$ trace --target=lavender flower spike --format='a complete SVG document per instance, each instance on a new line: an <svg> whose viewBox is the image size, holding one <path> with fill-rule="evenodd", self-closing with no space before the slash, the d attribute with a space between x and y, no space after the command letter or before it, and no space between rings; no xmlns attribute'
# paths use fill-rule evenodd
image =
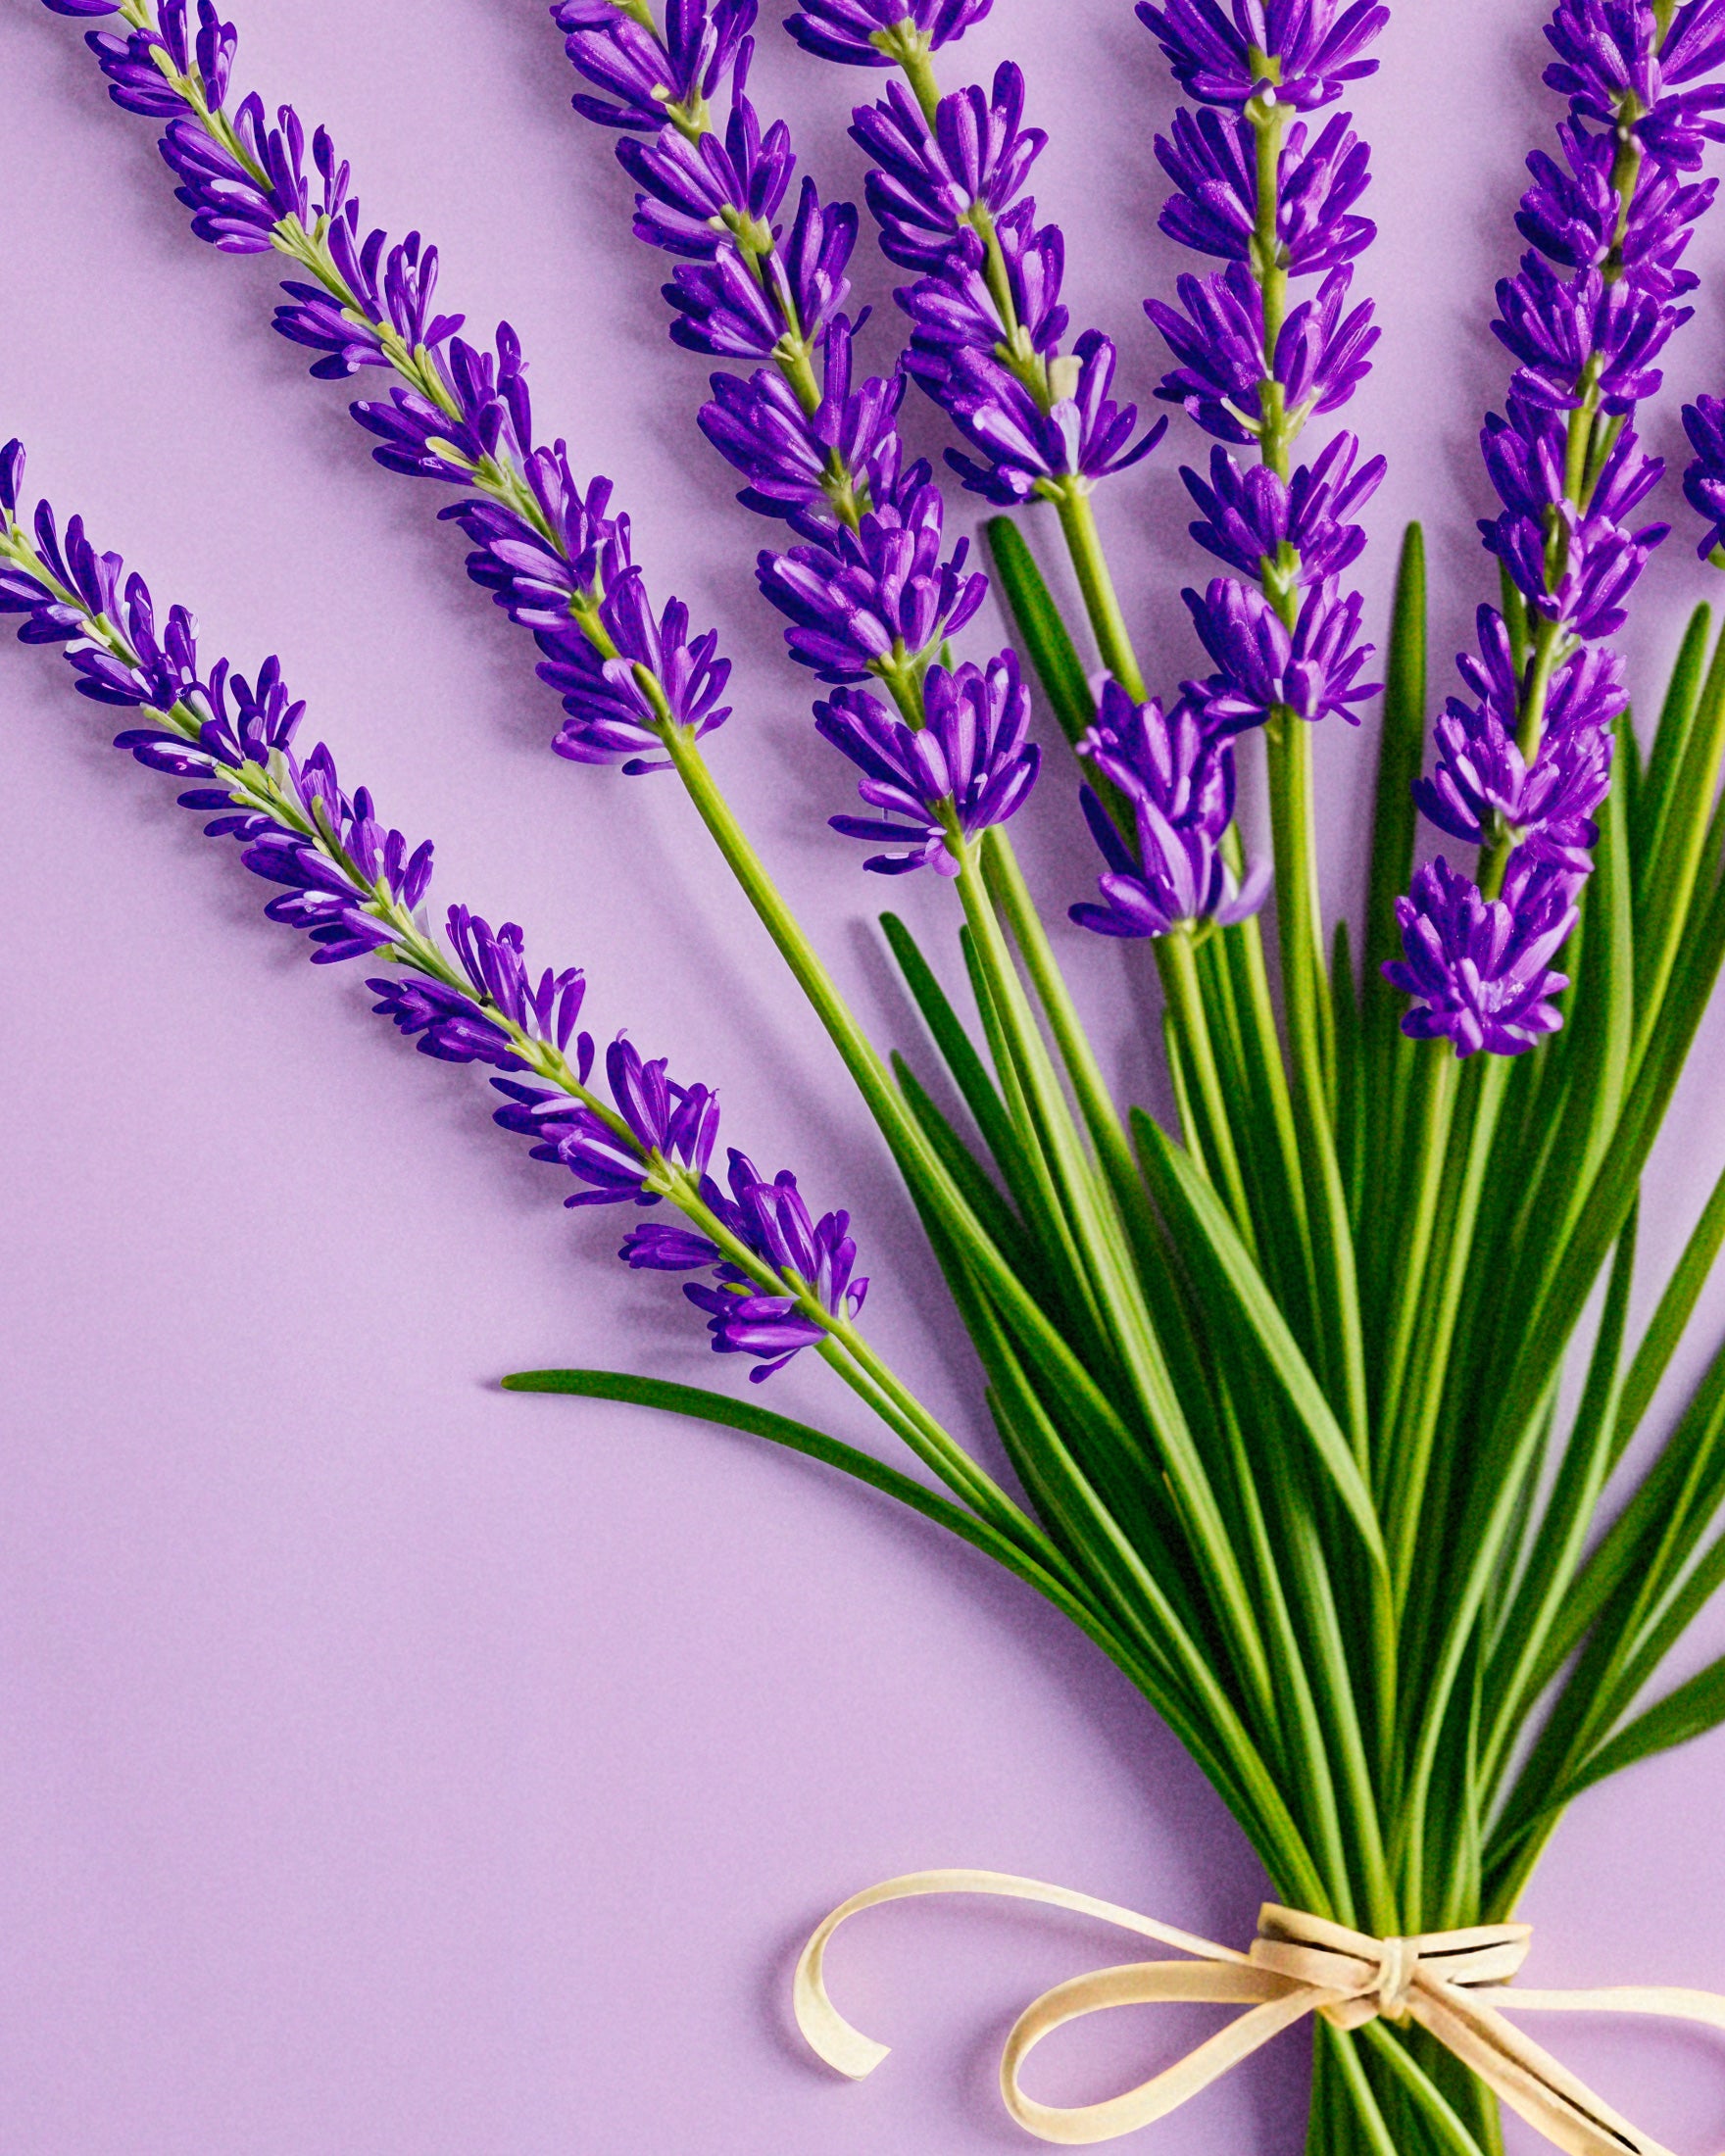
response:
<svg viewBox="0 0 1725 2156"><path fill-rule="evenodd" d="M204 665L190 613L180 606L160 616L144 580L93 546L75 515L62 534L50 506L39 504L27 527L18 513L25 456L16 439L0 450L0 612L20 615L23 642L63 645L80 694L139 717L116 738L142 764L189 782L179 804L206 817L205 833L237 841L244 866L277 888L266 915L306 935L320 965L368 956L393 969L368 981L376 1010L436 1060L489 1065L506 1102L494 1120L533 1141L534 1156L566 1167L583 1186L569 1205L671 1200L689 1224L675 1232L719 1258L707 1233L723 1236L726 1323L713 1326L715 1350L768 1355L768 1371L857 1313L867 1284L851 1280L856 1252L842 1212L812 1224L788 1173L766 1185L734 1153L731 1198L717 1194L706 1172L718 1133L717 1097L705 1085L680 1086L619 1036L606 1055L611 1106L589 1088L595 1044L576 1029L586 986L580 969L532 971L518 925L494 927L463 906L450 906L442 939L426 918L433 852L382 823L366 789L344 790L327 747L298 748L304 704L290 700L273 658L248 683L222 660Z"/></svg>
<svg viewBox="0 0 1725 2156"><path fill-rule="evenodd" d="M304 274L288 280L273 321L278 333L314 353L313 373L335 380L375 368L395 377L386 394L359 400L350 409L386 468L465 490L444 512L471 541L468 572L535 637L544 677L561 693L567 718L555 747L577 761L620 762L629 774L662 769L666 726L700 736L724 722L727 668L712 633L694 634L680 602L651 603L608 480L576 482L563 443L535 447L523 358L514 330L502 323L489 351L462 338L463 317L437 310L438 253L415 231L393 246L384 231L364 229L349 169L322 128L310 131L288 106L271 121L255 93L228 110L237 36L211 0L197 0L194 32L187 0L137 1L125 36L93 30L86 39L122 109L169 122L160 145L199 237L229 253L282 252ZM665 116L640 72L662 83L668 66L680 93L697 104L736 51L753 0L703 16L669 61L645 66L635 26L606 0L580 0L586 23L625 26L627 51L607 82L623 104L607 110L611 124L659 127ZM81 0L57 12L111 17L118 8Z"/></svg>
<svg viewBox="0 0 1725 2156"><path fill-rule="evenodd" d="M1094 932L1117 938L1158 937L1209 921L1223 926L1243 919L1261 906L1269 889L1269 864L1259 863L1242 885L1236 885L1223 858L1222 841L1234 812L1235 777L1231 741L1207 734L1198 707L1184 701L1167 713L1155 699L1136 706L1117 682L1107 683L1098 720L1081 750L1129 801L1137 823L1138 855L1135 858L1093 790L1083 790L1083 810L1107 864L1099 884L1105 904L1073 905L1071 918Z"/></svg>
<svg viewBox="0 0 1725 2156"><path fill-rule="evenodd" d="M887 817L832 819L842 832L910 847L866 862L873 869L958 869L969 837L1011 814L1029 792L1036 757L1024 747L1025 696L1013 664L946 672L931 657L973 616L986 592L986 579L967 568L967 542L945 547L945 505L925 464L908 462L896 424L906 378L854 380L852 322L840 312L857 217L849 204L823 204L806 179L788 245L773 220L795 172L789 132L781 121L764 126L748 94L748 39L736 44L727 119L666 108L652 139L623 141L617 157L637 185L635 233L681 260L666 290L675 341L718 357L769 361L744 378L715 373L702 430L746 481L742 502L789 524L801 543L758 557L760 589L787 620L790 653L842 694L815 707L821 732L862 770L862 798ZM1144 453L1128 444L1134 417L1109 400L1112 351L1082 346L1063 399L1049 413L1019 398L1009 411L985 395L973 438L990 435L997 483L1026 494L1053 468L1095 476ZM636 25L613 61L595 57L607 21L583 1L554 11L567 29L580 18L570 56L591 79L617 77L648 31ZM886 65L896 36L944 38L969 18L951 7L880 14L884 45L866 51ZM826 42L874 13L848 7L808 11ZM868 695L846 693L870 678L888 683L903 721ZM688 44L711 0L690 0L676 32ZM669 43L658 66L667 82L677 74Z"/></svg>
<svg viewBox="0 0 1725 2156"><path fill-rule="evenodd" d="M982 669L968 662L952 671L931 664L923 683L925 724L914 731L866 691L846 687L815 709L818 730L865 773L858 789L865 803L886 813L875 817L834 816L831 827L858 839L910 845L910 852L868 858L865 868L894 875L925 865L948 877L959 874L968 841L1011 816L1029 793L1039 768L1039 751L1028 742L1029 698L1010 651Z"/></svg>
<svg viewBox="0 0 1725 2156"><path fill-rule="evenodd" d="M1002 506L1086 495L1099 480L1140 462L1162 437L1165 421L1139 433L1136 408L1109 397L1117 354L1110 340L1094 328L1079 336L1069 356L1060 351L1069 317L1060 298L1064 249L1058 227L1035 225L1035 203L1022 189L1046 136L1022 123L1024 85L1019 69L1003 63L987 95L977 84L939 99L931 122L900 83L891 84L881 102L857 109L851 133L874 161L866 195L888 258L927 273L896 297L914 327L905 367L950 417L980 458L949 450L948 461L969 489Z"/></svg>
<svg viewBox="0 0 1725 2156"><path fill-rule="evenodd" d="M1438 766L1415 790L1420 808L1442 831L1484 848L1484 893L1452 870L1421 874L1401 910L1405 960L1385 970L1418 1000L1403 1026L1417 1037L1447 1036L1459 1053L1516 1054L1558 1020L1549 998L1564 984L1548 966L1567 931L1598 835L1594 814L1609 787L1614 725L1625 705L1620 669L1598 642L1621 626L1629 594L1668 527L1630 522L1663 469L1641 450L1631 421L1639 401L1660 386L1657 359L1692 311L1679 303L1697 281L1681 260L1718 182L1679 180L1698 164L1704 140L1725 138L1725 85L1697 78L1725 64L1725 3L1698 0L1674 12L1643 0L1559 0L1546 33L1558 58L1545 79L1570 99L1556 137L1563 162L1537 152L1517 223L1534 250L1499 288L1498 336L1518 363L1503 415L1487 417L1481 451L1503 511L1480 529L1513 585L1533 651L1522 666L1507 622L1492 608L1479 611L1479 654L1458 661L1471 700L1451 699L1437 724ZM1685 480L1689 501L1709 520L1704 555L1725 536L1725 429L1706 399L1683 415L1697 457Z"/></svg>

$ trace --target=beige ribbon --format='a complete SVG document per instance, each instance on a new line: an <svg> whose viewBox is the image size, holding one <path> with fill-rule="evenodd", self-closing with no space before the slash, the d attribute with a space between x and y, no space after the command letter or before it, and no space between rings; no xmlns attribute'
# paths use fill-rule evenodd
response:
<svg viewBox="0 0 1725 2156"><path fill-rule="evenodd" d="M1008 2036L1001 2067L1002 2097L1015 2122L1046 2142L1074 2147L1114 2139L1166 2116L1283 2031L1315 2011L1339 2030L1355 2030L1378 2017L1422 2026L1566 2156L1669 2156L1505 2019L1502 2010L1648 2014L1698 2022L1725 2032L1725 1995L1675 1987L1636 1986L1552 1991L1502 1989L1527 1955L1530 1926L1500 1924L1403 1938L1374 1938L1321 1918L1266 1903L1259 1913L1258 1936L1246 1955L1109 1903L1029 1879L981 1871L946 1870L908 1875L868 1888L833 1911L810 1938L795 1972L794 1998L799 2027L814 2051L841 2074L861 2080L886 2057L888 2048L856 2031L834 2008L824 1986L823 1956L834 1932L850 1917L887 1902L932 1894L968 1893L1018 1898L1086 1915L1181 1950L1189 1960L1142 1962L1101 1970L1054 1986L1024 2011ZM1024 2093L1018 2074L1031 2049L1061 2025L1113 2006L1178 2001L1238 2004L1248 2009L1169 2068L1122 2095L1078 2108L1049 2107Z"/></svg>

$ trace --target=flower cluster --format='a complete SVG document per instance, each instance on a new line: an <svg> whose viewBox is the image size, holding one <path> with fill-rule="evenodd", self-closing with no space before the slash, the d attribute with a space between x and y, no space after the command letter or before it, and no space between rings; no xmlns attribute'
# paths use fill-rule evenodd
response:
<svg viewBox="0 0 1725 2156"><path fill-rule="evenodd" d="M1107 865L1098 883L1105 903L1071 906L1074 922L1115 938L1157 937L1208 920L1226 925L1245 918L1262 905L1268 889L1268 863L1261 862L1242 886L1233 877L1224 858L1223 840L1234 815L1235 773L1231 739L1208 728L1201 706L1184 700L1167 712L1155 699L1136 706L1117 682L1106 685L1097 722L1082 743L1082 751L1129 803L1137 825L1138 852L1136 859L1093 789L1084 789L1083 809Z"/></svg>
<svg viewBox="0 0 1725 2156"><path fill-rule="evenodd" d="M988 14L993 0L805 0L784 25L799 45L816 56L846 64L877 67L892 66L908 56L927 53L955 39Z"/></svg>
<svg viewBox="0 0 1725 2156"><path fill-rule="evenodd" d="M966 566L967 545L946 546L944 501L926 463L907 460L897 422L906 379L858 378L845 272L858 228L852 205L822 202L812 180L803 179L788 236L780 220L796 170L785 122L764 123L748 92L753 6L746 0L692 0L664 37L598 0L568 0L554 11L575 69L616 95L633 68L673 93L615 108L611 122L630 129L616 155L636 186L635 233L678 260L665 291L675 341L715 358L757 362L750 374L715 373L701 424L710 441L744 478L743 503L791 526L796 543L758 557L760 589L786 618L790 654L841 694L815 709L821 733L861 769L863 801L912 820L834 817L834 828L862 838L912 841L909 854L871 858L871 868L958 867L952 847L1015 810L1035 775L1036 758L1022 746L1026 700L1015 671L931 668L931 656L975 615L987 581ZM912 18L844 1L798 17L802 39L832 57L847 37L864 48L842 57L888 59L867 37L901 24L939 44L979 11L944 6ZM695 54L728 59L728 109L720 122L708 103L720 85L708 62L693 95ZM859 684L884 679L909 718L901 724Z"/></svg>
<svg viewBox="0 0 1725 2156"><path fill-rule="evenodd" d="M866 1278L854 1278L857 1253L846 1211L829 1212L814 1221L789 1170L768 1181L734 1148L729 1153L728 1194L709 1176L702 1183L702 1201L723 1232L785 1281L796 1283L802 1295L764 1292L758 1278L725 1255L717 1242L691 1230L652 1224L633 1230L620 1254L636 1268L675 1271L709 1271L713 1284L685 1283L684 1295L707 1313L715 1352L744 1352L762 1359L751 1380L763 1382L806 1347L818 1345L827 1330L805 1306L811 1298L837 1324L860 1315L869 1286Z"/></svg>
<svg viewBox="0 0 1725 2156"><path fill-rule="evenodd" d="M1141 0L1135 12L1159 41L1180 88L1197 102L1227 109L1245 109L1270 83L1279 101L1304 112L1335 101L1349 82L1375 73L1377 63L1364 57L1365 50L1388 21L1389 10L1374 0L1359 0L1339 9L1333 0L1230 0L1226 8L1217 0Z"/></svg>
<svg viewBox="0 0 1725 2156"><path fill-rule="evenodd" d="M1466 697L1451 698L1436 725L1437 767L1415 790L1424 815L1446 834L1485 849L1486 895L1440 860L1399 905L1405 957L1389 976L1417 999L1405 1030L1451 1039L1459 1054L1521 1052L1557 1022L1550 999L1565 983L1549 966L1572 921L1598 834L1593 816L1609 788L1614 726L1627 703L1619 665L1600 642L1622 626L1627 597L1667 527L1633 520L1663 467L1640 448L1632 421L1638 402L1659 388L1662 348L1692 311L1680 303L1698 281L1681 260L1717 182L1690 179L1707 140L1725 137L1725 86L1698 79L1725 63L1725 3L1694 0L1672 13L1638 0L1559 0L1546 34L1557 57L1545 78L1570 102L1557 135L1560 158L1536 152L1516 223L1532 249L1499 289L1496 333L1517 364L1503 414L1487 417L1481 451L1502 510L1480 529L1518 598L1514 625L1492 607L1479 610L1479 650L1458 660ZM1704 409L1685 415L1703 466L1712 440ZM1690 500L1711 516L1706 470L1691 470Z"/></svg>
<svg viewBox="0 0 1725 2156"><path fill-rule="evenodd" d="M274 657L249 682L222 659L205 665L191 613L176 605L161 617L144 579L93 545L76 515L62 530L43 501L27 522L18 514L25 456L16 439L0 450L0 612L19 615L23 642L63 645L80 694L139 716L116 738L139 762L187 783L178 803L206 818L206 834L237 841L243 865L277 889L265 913L308 936L315 964L380 956L396 970L369 981L376 1010L437 1060L489 1065L507 1102L495 1120L534 1140L534 1155L564 1165L585 1186L571 1205L678 1198L699 1227L709 1209L686 1201L699 1185L754 1265L725 1267L724 1323L714 1323L715 1348L765 1357L773 1369L824 1334L799 1298L817 1295L834 1317L855 1315L866 1284L850 1282L856 1254L842 1213L811 1226L791 1174L765 1184L734 1153L731 1198L719 1198L705 1175L719 1127L716 1097L706 1086L679 1086L619 1037L605 1058L613 1111L588 1090L595 1044L576 1029L586 986L580 969L531 971L518 924L492 925L461 905L449 907L443 940L426 923L433 847L410 843L381 820L367 789L345 790L327 746L298 747L305 705L290 698ZM643 1263L632 1237L619 1255Z"/></svg>
<svg viewBox="0 0 1725 2156"><path fill-rule="evenodd" d="M914 327L906 365L979 455L947 454L968 489L1003 507L1082 490L1146 457L1165 429L1165 421L1139 433L1135 407L1111 399L1116 348L1100 330L1089 330L1062 356L1068 315L1060 300L1064 242L1057 226L1039 226L1026 180L1047 136L1023 123L1024 85L1021 72L1009 62L996 71L991 93L975 84L940 99L931 122L903 83L893 82L880 102L857 108L851 132L872 161L866 195L888 259L925 274L896 296Z"/></svg>
<svg viewBox="0 0 1725 2156"><path fill-rule="evenodd" d="M535 448L524 363L515 331L501 323L491 350L462 338L463 317L435 311L438 254L415 231L393 245L382 230L364 228L348 167L320 126L310 133L289 106L271 118L255 93L228 109L236 33L209 1L157 0L153 26L88 33L87 42L123 109L169 122L160 144L198 236L230 253L283 252L308 274L286 281L274 324L279 333L317 354L312 372L335 380L379 368L396 377L386 396L356 401L352 415L379 442L372 455L388 469L471 490L444 511L472 542L468 573L535 636L544 677L562 695L567 719L554 747L576 761L619 761L631 773L663 768L665 728L675 724L699 737L729 715L720 701L729 669L712 632L691 636L688 612L677 600L656 608L630 556L628 519L610 510L610 482L598 477L582 492L562 442ZM678 81L694 88L724 61L705 26L681 55ZM60 13L112 16L111 0L45 0ZM589 13L627 23L603 1Z"/></svg>
<svg viewBox="0 0 1725 2156"><path fill-rule="evenodd" d="M1029 699L1014 657L1009 651L984 669L967 662L951 671L932 664L923 682L924 725L913 730L865 690L845 687L815 709L818 730L865 773L859 790L866 804L884 813L873 817L839 816L831 819L834 828L857 839L909 845L908 853L870 858L864 867L896 874L926 865L949 877L959 872L963 842L1010 818L1028 793L1039 768L1039 751L1028 742Z"/></svg>

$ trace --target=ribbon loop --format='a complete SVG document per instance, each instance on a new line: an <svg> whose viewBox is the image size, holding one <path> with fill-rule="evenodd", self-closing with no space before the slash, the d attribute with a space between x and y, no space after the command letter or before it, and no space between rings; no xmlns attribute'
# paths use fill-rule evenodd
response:
<svg viewBox="0 0 1725 2156"><path fill-rule="evenodd" d="M859 2080L885 2058L888 2048L855 2030L833 2007L824 1984L824 1953L833 1932L851 1916L888 1901L931 1894L986 1894L1027 1900L1085 1915L1179 1949L1188 1960L1137 1962L1096 1971L1056 1985L1027 2007L1007 2037L1001 2068L1002 2098L1014 2121L1045 2142L1075 2147L1115 2139L1169 2114L1303 2018L1315 2012L1345 2032L1379 2018L1421 2026L1566 2156L1668 2156L1520 2032L1499 2011L1600 2011L1664 2015L1725 2030L1725 1995L1650 1986L1549 1992L1504 1989L1529 1951L1531 1928L1513 1923L1381 1939L1308 1913L1265 1903L1248 1955L1109 1903L1026 1878L979 1871L931 1871L898 1878L860 1893L833 1911L811 1937L797 1966L794 1992L797 2020L813 2049L839 2072ZM1041 2040L1074 2020L1119 2006L1181 2001L1237 2004L1246 2010L1172 2065L1122 2095L1081 2107L1046 2106L1024 2092L1019 2077L1024 2060Z"/></svg>

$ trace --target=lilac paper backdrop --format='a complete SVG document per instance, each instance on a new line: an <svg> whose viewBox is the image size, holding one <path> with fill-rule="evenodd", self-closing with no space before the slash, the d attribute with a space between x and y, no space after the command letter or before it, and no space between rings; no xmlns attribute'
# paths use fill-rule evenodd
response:
<svg viewBox="0 0 1725 2156"><path fill-rule="evenodd" d="M1228 1939L1247 1934L1261 1886L1240 1837L1138 1698L1035 1599L869 1495L752 1443L635 1413L502 1397L491 1381L518 1365L598 1359L722 1383L674 1296L613 1265L614 1225L564 1215L555 1182L490 1130L480 1088L405 1052L368 1015L356 969L331 979L258 916L262 893L114 752L51 662L0 653L10 813L3 1044L0 1894L0 2146L11 2156L764 2156L1022 2147L991 2093L998 2036L1033 1990L1119 1949L1074 1921L959 1906L885 1912L834 1955L845 2007L899 2049L869 2085L846 2088L801 2055L784 2005L794 1944L830 1902L898 1870L961 1862L1045 1875ZM437 835L444 891L526 922L541 954L589 967L593 1017L720 1083L736 1134L861 1216L877 1323L906 1371L974 1436L973 1382L904 1206L826 1050L669 790L551 760L552 700L525 677L518 638L468 589L432 495L374 470L332 390L267 331L271 277L190 241L144 125L111 112L71 24L8 0L0 8L0 184L6 238L0 425L29 438L35 478L246 660L275 649L344 760L408 830ZM374 217L437 236L451 304L521 328L544 424L620 481L656 582L725 624L741 709L715 759L847 982L890 1038L910 1036L866 924L884 896L822 822L846 792L748 574L757 534L692 429L701 366L670 347L607 143L572 121L558 44L534 0L246 0L242 79L331 123ZM1356 423L1394 467L1374 510L1377 619L1400 520L1429 518L1443 651L1454 650L1483 585L1472 428L1505 371L1483 327L1525 146L1551 124L1530 0L1406 0L1355 107L1376 144L1385 344ZM967 78L1011 49L1053 136L1037 194L1067 225L1075 304L1120 335L1129 389L1147 395L1158 361L1138 301L1171 274L1149 142L1167 93L1125 0L1005 0L958 53ZM1584 1799L1531 1892L1538 1982L1725 1982L1718 1738ZM1564 2050L1661 2140L1714 2146L1725 2132L1725 2059L1693 2036L1576 2025ZM1175 455L1102 511L1161 677L1189 663ZM1159 2130L1168 2151L1298 2148L1302 2065L1293 2039ZM1724 1151L1714 1024L1656 1167L1649 1255L1670 1256ZM842 122L861 78L802 60L767 24L758 86L832 185L859 180ZM1148 961L1069 936L1090 1011L1127 1082L1141 1078ZM1072 2101L1166 2052L1173 2021L1075 2035L1038 2083ZM1680 541L1651 575L1632 654L1645 699L1702 576ZM1328 727L1322 766L1334 862L1354 872L1369 745ZM1028 844L1051 908L1089 873L1058 762ZM1722 387L1725 318L1716 278L1672 355L1674 388ZM777 1403L852 1427L814 1367L775 1381ZM945 892L893 892L938 939ZM1725 224L1698 242L1703 270L1725 270Z"/></svg>

